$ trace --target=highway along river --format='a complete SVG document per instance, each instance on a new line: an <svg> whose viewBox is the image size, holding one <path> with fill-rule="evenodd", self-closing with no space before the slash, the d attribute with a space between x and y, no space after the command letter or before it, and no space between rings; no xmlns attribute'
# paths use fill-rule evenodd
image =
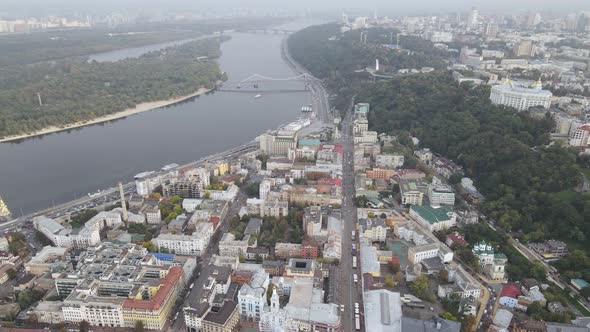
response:
<svg viewBox="0 0 590 332"><path fill-rule="evenodd" d="M250 141L264 131L292 121L299 116L301 107L312 102L308 92L262 93L262 97L254 98L253 94L225 92L216 92L175 105L138 114L114 121L46 135L14 142L0 143L0 193L15 217L60 203L68 201L97 190L114 186L119 181L130 182L134 175L143 171L160 169L163 165L171 163L185 163ZM255 74L276 78L282 78L295 76L281 56L281 42L285 35L264 34L232 33L232 39L222 44L221 68L229 75L229 81L239 81ZM119 58L138 56L137 49L130 49L128 53L123 50L97 55L99 60L113 61ZM284 25L280 28L295 30L310 24L299 22ZM152 49L144 48L146 52Z"/></svg>

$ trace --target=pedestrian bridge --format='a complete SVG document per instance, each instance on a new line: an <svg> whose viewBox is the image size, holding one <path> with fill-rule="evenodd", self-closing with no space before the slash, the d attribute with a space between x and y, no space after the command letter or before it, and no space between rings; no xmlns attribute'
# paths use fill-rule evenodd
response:
<svg viewBox="0 0 590 332"><path fill-rule="evenodd" d="M242 32L258 34L275 34L288 35L293 33L297 31L295 31L283 29L269 28L260 28L256 29L253 29L237 30L238 32Z"/></svg>
<svg viewBox="0 0 590 332"><path fill-rule="evenodd" d="M258 74L254 74L240 81L227 81L222 83L217 86L217 91L236 92L248 92L252 93L257 92L302 92L309 91L309 86L312 81L317 81L318 79L308 74L303 74L296 76L284 78L274 78L265 76Z"/></svg>

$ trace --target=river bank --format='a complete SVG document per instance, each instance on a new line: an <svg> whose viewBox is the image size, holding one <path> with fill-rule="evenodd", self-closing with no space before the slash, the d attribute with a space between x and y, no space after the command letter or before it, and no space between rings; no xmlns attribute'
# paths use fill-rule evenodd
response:
<svg viewBox="0 0 590 332"><path fill-rule="evenodd" d="M194 93L176 98L151 102L140 103L133 108L129 108L125 110L86 121L78 122L63 126L53 126L45 128L41 130L26 134L8 136L0 139L0 143L14 141L63 131L101 123L124 118L132 115L157 109L163 107L169 106L192 98L212 91L214 89L200 88Z"/></svg>

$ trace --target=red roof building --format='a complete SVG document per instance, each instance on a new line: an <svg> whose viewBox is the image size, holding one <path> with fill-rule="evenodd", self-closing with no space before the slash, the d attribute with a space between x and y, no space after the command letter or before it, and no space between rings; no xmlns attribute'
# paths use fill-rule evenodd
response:
<svg viewBox="0 0 590 332"><path fill-rule="evenodd" d="M162 330L164 326L177 297L178 291L182 286L183 271L181 267L171 267L165 277L161 279L159 287L153 296L149 300L139 299L126 299L122 305L124 322L125 326L135 326L136 320L142 320L146 328L153 329Z"/></svg>
<svg viewBox="0 0 590 332"><path fill-rule="evenodd" d="M450 233L452 234L448 234L446 239L445 244L450 247L453 245L459 246L463 246L467 244L466 240L459 234L457 233Z"/></svg>

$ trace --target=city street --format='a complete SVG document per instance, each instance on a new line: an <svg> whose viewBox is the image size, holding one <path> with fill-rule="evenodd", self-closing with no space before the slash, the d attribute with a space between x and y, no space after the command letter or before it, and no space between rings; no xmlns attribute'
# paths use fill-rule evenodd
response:
<svg viewBox="0 0 590 332"><path fill-rule="evenodd" d="M352 254L351 250L353 241L351 236L353 230L356 232L357 213L354 200L355 196L354 157L354 149L352 129L352 112L343 120L342 127L343 165L343 195L342 214L343 218L342 257L340 264L343 285L342 290L342 303L345 306L342 321L343 331L353 331L355 327L354 303L359 303L361 318L361 330L364 330L362 320L362 290L359 288L363 281L359 280L355 285L352 275L357 274L361 279L360 266L360 254L357 258L357 268L353 270L352 263ZM354 243L358 244L355 237Z"/></svg>

